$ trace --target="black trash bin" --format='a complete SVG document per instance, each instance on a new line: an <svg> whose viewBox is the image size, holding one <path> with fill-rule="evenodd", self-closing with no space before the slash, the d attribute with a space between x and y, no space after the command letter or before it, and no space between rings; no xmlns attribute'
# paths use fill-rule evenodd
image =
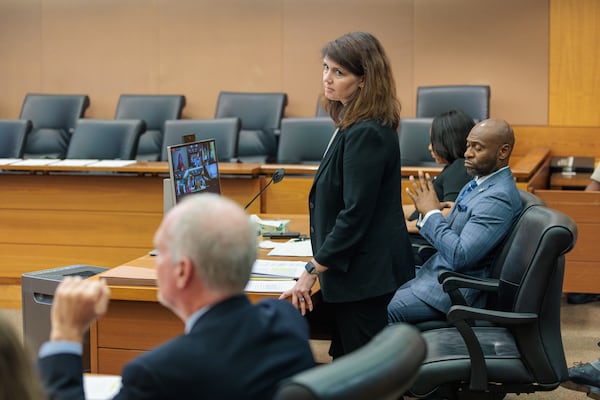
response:
<svg viewBox="0 0 600 400"><path fill-rule="evenodd" d="M71 265L62 267L27 273L23 274L21 282L22 292L23 332L25 340L33 354L37 354L41 345L49 339L50 329L50 313L56 287L66 276L80 276L84 278L91 277L108 269L108 268L86 265ZM83 337L83 368L87 373L90 369L89 348L89 331Z"/></svg>

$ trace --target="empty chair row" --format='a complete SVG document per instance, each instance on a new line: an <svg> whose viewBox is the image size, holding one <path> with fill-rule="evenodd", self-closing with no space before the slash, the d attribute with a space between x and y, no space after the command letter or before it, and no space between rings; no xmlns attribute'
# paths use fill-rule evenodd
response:
<svg viewBox="0 0 600 400"><path fill-rule="evenodd" d="M276 130L278 132L288 97L285 93L251 93L221 92L218 99L215 118L239 118L241 122L237 153L249 161L266 161L275 159L277 148ZM25 98L19 119L32 121L32 129L26 139L24 155L29 158L65 158L77 119L82 118L90 103L87 95L28 94ZM146 129L140 137L136 155L137 160L150 161L162 160L165 121L180 119L186 100L184 95L122 95L119 99L115 115L115 120L144 120Z"/></svg>
<svg viewBox="0 0 600 400"><path fill-rule="evenodd" d="M254 93L220 92L214 118L240 118L241 125L237 143L236 156L242 161L268 162L277 160L279 151L276 132L279 131L287 102L287 95L283 93ZM28 94L25 98L20 116L24 120L30 120L32 124L31 130L26 137L24 156L30 158L48 157L53 158L64 158L69 145L76 121L83 116L90 103L87 95ZM139 138L136 159L146 161L165 160L163 146L166 121L179 119L186 102L185 95L122 95L119 99L114 119L144 120L146 129ZM417 117L433 117L437 113L453 108L462 108L475 119L483 119L489 117L489 105L490 91L489 86L460 85L453 86L419 87L417 97ZM323 117L324 113L318 102L316 114Z"/></svg>
<svg viewBox="0 0 600 400"><path fill-rule="evenodd" d="M136 159L140 139L147 131L144 120L114 120L78 119L75 124L63 158L72 159ZM331 118L284 118L281 123L280 142L278 147L276 161L280 163L301 164L319 164L335 128ZM238 143L242 126L240 118L232 118L167 120L164 125L164 133L161 145L161 159L167 160L167 146L183 143L185 135L194 134L195 140L216 139L218 161L227 162L238 161ZM32 124L26 120L0 120L0 158L23 158L27 135L31 134Z"/></svg>
<svg viewBox="0 0 600 400"><path fill-rule="evenodd" d="M139 141L148 130L143 120L112 120L78 119L75 124L64 158L121 159L138 159ZM275 162L285 164L319 164L335 130L334 122L329 117L308 117L304 118L282 118ZM232 118L167 120L164 124L164 132L160 146L160 160L167 160L167 146L183 143L185 135L193 134L196 140L216 139L217 156L220 161L227 162L239 161L239 143L242 125L239 117ZM428 148L430 141L430 131L433 118L405 118L400 121L399 140L402 165L419 166L439 166L433 159ZM0 158L20 158L25 154L24 147L27 136L31 134L32 126L31 122L24 120L0 120Z"/></svg>

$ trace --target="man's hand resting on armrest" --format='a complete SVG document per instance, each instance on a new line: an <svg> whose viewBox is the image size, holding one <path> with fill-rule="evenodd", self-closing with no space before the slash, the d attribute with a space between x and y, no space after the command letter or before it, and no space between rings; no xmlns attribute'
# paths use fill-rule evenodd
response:
<svg viewBox="0 0 600 400"><path fill-rule="evenodd" d="M58 285L56 290L51 313L52 329L51 328L50 340L55 341L68 341L81 343L83 339L83 335L93 321L105 314L107 310L110 296L110 291L106 284L103 280L84 280L80 277L68 277Z"/></svg>

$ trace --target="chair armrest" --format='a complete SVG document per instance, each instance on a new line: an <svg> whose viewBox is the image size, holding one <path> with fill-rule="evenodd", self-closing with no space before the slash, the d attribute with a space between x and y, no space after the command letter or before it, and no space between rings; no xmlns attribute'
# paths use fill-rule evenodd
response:
<svg viewBox="0 0 600 400"><path fill-rule="evenodd" d="M499 281L492 279L478 279L455 277L449 277L444 280L442 284L444 291L449 292L459 288L469 288L476 289L489 292L497 292L499 285Z"/></svg>
<svg viewBox="0 0 600 400"><path fill-rule="evenodd" d="M464 341L468 350L471 363L471 373L469 386L472 391L484 391L488 390L487 368L483 351L474 331L468 320L476 319L499 323L514 324L518 324L530 322L537 319L538 315L534 313L519 313L496 311L458 305L451 307L447 315L447 320L456 327Z"/></svg>
<svg viewBox="0 0 600 400"><path fill-rule="evenodd" d="M515 325L533 322L538 318L538 314L534 313L520 313L500 311L486 309L482 309L466 306L459 305L451 307L447 315L447 321L453 324L459 321L472 320L483 320L495 323Z"/></svg>
<svg viewBox="0 0 600 400"><path fill-rule="evenodd" d="M474 278L466 275L455 273L448 273L444 272L440 274L439 279L441 280L443 274L446 278L441 281L444 291L447 292L451 299L453 305L462 305L466 307L467 303L459 289L462 288L470 288L488 292L497 292L500 283L494 279L488 279Z"/></svg>

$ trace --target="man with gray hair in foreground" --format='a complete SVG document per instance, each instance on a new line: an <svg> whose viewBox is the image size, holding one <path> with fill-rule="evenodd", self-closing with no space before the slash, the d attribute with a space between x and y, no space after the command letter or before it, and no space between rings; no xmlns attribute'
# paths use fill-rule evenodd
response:
<svg viewBox="0 0 600 400"><path fill-rule="evenodd" d="M156 258L159 301L185 322L185 333L142 355L125 366L122 373L122 387L115 399L251 399L262 400L271 398L279 381L315 365L308 339L308 327L299 312L288 302L272 299L252 305L244 293L256 255L256 230L243 209L231 200L212 194L198 194L185 199L167 214L155 235L154 242L159 252ZM57 288L51 313L52 327L49 341L41 347L38 367L46 390L52 399L84 399L81 359L83 334L92 322L106 313L111 292L103 281L66 278Z"/></svg>

